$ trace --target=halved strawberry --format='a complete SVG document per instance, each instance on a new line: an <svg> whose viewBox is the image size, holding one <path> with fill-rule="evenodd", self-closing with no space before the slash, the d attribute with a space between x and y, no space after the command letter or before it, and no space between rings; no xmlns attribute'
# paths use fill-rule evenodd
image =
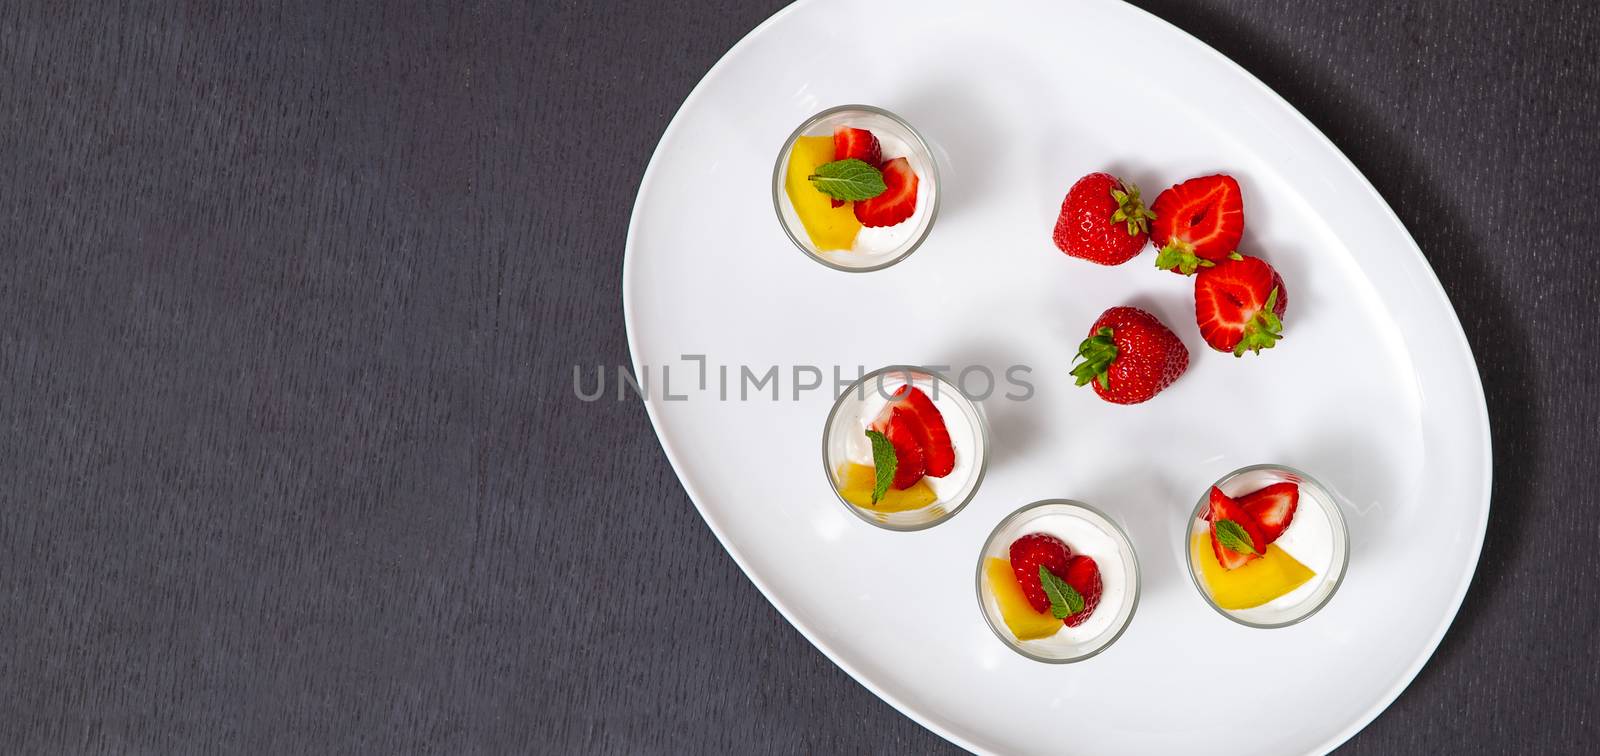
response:
<svg viewBox="0 0 1600 756"><path fill-rule="evenodd" d="M910 384L899 387L892 395L896 399L885 406L873 423L875 428L885 423L895 410L907 410L916 418L912 429L925 456L926 474L931 477L944 477L952 471L955 459L955 451L947 428L942 415L925 392Z"/></svg>
<svg viewBox="0 0 1600 756"><path fill-rule="evenodd" d="M1282 279L1272 267L1261 259L1235 254L1200 272L1195 281L1196 320L1203 338L1215 350L1242 356L1246 350L1258 353L1261 349L1273 347L1282 336L1281 316L1286 311L1288 296Z"/></svg>
<svg viewBox="0 0 1600 756"><path fill-rule="evenodd" d="M1149 208L1156 215L1150 229L1150 239L1160 251L1156 263L1157 267L1188 275L1225 257L1236 250L1244 229L1244 219L1242 197L1238 183L1230 176L1220 174L1191 179L1170 188L1160 194Z"/></svg>
<svg viewBox="0 0 1600 756"><path fill-rule="evenodd" d="M1274 484L1238 498L1238 502L1260 525L1265 541L1269 544L1277 540L1288 527L1296 511L1299 495L1299 486L1295 483L1286 481Z"/></svg>
<svg viewBox="0 0 1600 756"><path fill-rule="evenodd" d="M1218 562L1226 569L1235 569L1260 556L1265 551L1267 544L1260 525L1238 502L1222 493L1216 486L1210 489L1209 512L1211 542ZM1249 537L1252 553L1236 551L1222 545L1218 535L1218 523L1224 520L1230 521L1241 527Z"/></svg>
<svg viewBox="0 0 1600 756"><path fill-rule="evenodd" d="M1085 555L1075 555L1071 559L1064 574L1059 576L1077 591L1085 601L1083 609L1064 618L1063 623L1069 627L1075 627L1087 621L1097 606L1103 591L1101 576L1094 559Z"/></svg>
<svg viewBox="0 0 1600 756"><path fill-rule="evenodd" d="M1049 598L1042 586L1038 572L1041 565L1059 578L1067 575L1071 554L1070 548L1061 540L1048 534L1034 533L1025 535L1013 542L1009 548L1010 561L1015 575L1030 605L1038 612L1048 612L1051 606Z"/></svg>
<svg viewBox="0 0 1600 756"><path fill-rule="evenodd" d="M923 477L925 469L925 458L914 429L917 424L915 416L907 410L895 409L882 432L894 448L896 457L896 469L892 487L901 490L909 488Z"/></svg>
<svg viewBox="0 0 1600 756"><path fill-rule="evenodd" d="M881 146L877 138L869 130L849 127L841 125L837 127L834 133L834 160L857 159L876 167L882 162ZM832 207L839 207L844 204L844 200L830 199Z"/></svg>
<svg viewBox="0 0 1600 756"><path fill-rule="evenodd" d="M896 225L910 218L915 212L919 180L906 159L902 157L890 160L881 167L886 188L883 193L871 199L856 201L853 209L857 219L866 227L879 227Z"/></svg>

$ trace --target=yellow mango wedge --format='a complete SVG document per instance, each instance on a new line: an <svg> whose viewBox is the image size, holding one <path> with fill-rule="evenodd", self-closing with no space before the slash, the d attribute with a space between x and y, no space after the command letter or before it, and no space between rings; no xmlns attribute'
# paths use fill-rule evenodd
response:
<svg viewBox="0 0 1600 756"><path fill-rule="evenodd" d="M1201 576L1210 590L1213 601L1220 607L1227 610L1240 610L1260 606L1294 590L1316 575L1313 571L1275 545L1269 545L1263 555L1234 570L1227 570L1219 563L1213 550L1208 532L1194 534L1191 544L1193 558L1200 567Z"/></svg>
<svg viewBox="0 0 1600 756"><path fill-rule="evenodd" d="M1063 622L1048 612L1037 612L1028 601L1008 560L990 556L985 563L985 578L999 607L1005 624L1019 640L1030 640L1050 637L1063 628Z"/></svg>
<svg viewBox="0 0 1600 756"><path fill-rule="evenodd" d="M920 509L937 501L937 496L923 479L907 489L901 490L891 489L874 505L870 499L875 482L875 468L848 462L837 470L840 493L847 501L859 507L885 513Z"/></svg>
<svg viewBox="0 0 1600 756"><path fill-rule="evenodd" d="M831 198L816 189L808 179L817 167L834 160L834 147L832 136L798 137L790 154L785 183L786 191L792 205L814 246L820 251L851 249L862 224L855 217L852 203L846 203L837 208L831 207Z"/></svg>

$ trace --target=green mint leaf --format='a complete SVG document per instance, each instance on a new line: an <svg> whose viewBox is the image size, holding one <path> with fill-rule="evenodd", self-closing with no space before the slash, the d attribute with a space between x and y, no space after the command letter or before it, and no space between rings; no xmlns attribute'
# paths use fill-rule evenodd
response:
<svg viewBox="0 0 1600 756"><path fill-rule="evenodd" d="M817 190L835 199L847 201L867 200L878 196L887 190L880 170L858 159L850 158L822 164L808 179Z"/></svg>
<svg viewBox="0 0 1600 756"><path fill-rule="evenodd" d="M867 430L866 435L871 440L876 477L871 499L874 505L887 493L895 476L898 462L893 446L884 434L875 430Z"/></svg>
<svg viewBox="0 0 1600 756"><path fill-rule="evenodd" d="M1051 603L1051 614L1058 619L1064 619L1084 609L1085 601L1079 592L1068 583L1052 574L1045 566L1039 565L1039 575L1041 584Z"/></svg>
<svg viewBox="0 0 1600 756"><path fill-rule="evenodd" d="M1230 519L1220 519L1214 525L1216 534L1222 546L1236 553L1252 555L1258 554L1247 531L1238 523Z"/></svg>

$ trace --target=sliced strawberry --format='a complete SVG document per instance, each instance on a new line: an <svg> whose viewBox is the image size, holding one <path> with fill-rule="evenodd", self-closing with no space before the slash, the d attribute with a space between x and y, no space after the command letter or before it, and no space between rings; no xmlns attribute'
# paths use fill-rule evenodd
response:
<svg viewBox="0 0 1600 756"><path fill-rule="evenodd" d="M1296 511L1299 495L1299 486L1292 482L1280 482L1238 498L1238 502L1260 525L1265 542L1269 544L1277 540L1288 527Z"/></svg>
<svg viewBox="0 0 1600 756"><path fill-rule="evenodd" d="M1209 515L1212 546L1219 563L1226 569L1235 569L1260 556L1265 551L1267 544L1260 525L1238 502L1222 493L1217 487L1213 486L1210 491L1210 506ZM1217 533L1218 523L1223 520L1229 520L1241 526L1250 539L1254 554L1236 552L1222 545Z"/></svg>
<svg viewBox="0 0 1600 756"><path fill-rule="evenodd" d="M1039 575L1039 567L1043 566L1050 572L1059 577L1067 575L1071 554L1069 547L1061 540L1053 536L1040 533L1034 533L1023 536L1012 543L1009 549L1011 565L1029 603L1038 612L1050 611L1050 600L1042 586Z"/></svg>
<svg viewBox="0 0 1600 756"><path fill-rule="evenodd" d="M876 167L882 162L881 147L877 138L869 130L844 126L838 126L834 133L834 160L855 159L860 160Z"/></svg>
<svg viewBox="0 0 1600 756"><path fill-rule="evenodd" d="M1195 280L1196 321L1202 336L1213 349L1241 356L1247 351L1255 352L1272 347L1282 336L1281 317L1287 309L1288 295L1282 279L1272 267L1261 259L1235 254L1218 262L1212 267L1203 269Z"/></svg>
<svg viewBox="0 0 1600 756"><path fill-rule="evenodd" d="M1062 578L1078 592L1085 602L1083 609L1066 617L1062 622L1069 627L1075 627L1087 621L1097 606L1103 591L1101 576L1096 563L1092 558L1085 555L1075 555L1071 559Z"/></svg>
<svg viewBox="0 0 1600 756"><path fill-rule="evenodd" d="M925 458L914 428L917 424L916 418L910 411L895 409L882 431L893 447L895 451L897 465L892 487L901 490L909 488L923 477L925 469Z"/></svg>
<svg viewBox="0 0 1600 756"><path fill-rule="evenodd" d="M1238 183L1230 176L1220 174L1191 179L1170 188L1160 194L1149 208L1156 215L1150 230L1151 240L1160 251L1156 263L1157 267L1186 275L1190 275L1235 251L1244 230L1244 218L1242 196Z"/></svg>
<svg viewBox="0 0 1600 756"><path fill-rule="evenodd" d="M883 178L887 188L883 193L870 199L854 202L854 213L863 226L870 227L893 226L908 219L915 213L919 179L904 157L888 161L882 167Z"/></svg>
<svg viewBox="0 0 1600 756"><path fill-rule="evenodd" d="M858 159L877 168L882 161L881 148L879 141L869 130L842 126L837 127L834 133L834 160ZM838 199L830 199L831 206L837 208L846 202Z"/></svg>
<svg viewBox="0 0 1600 756"><path fill-rule="evenodd" d="M908 412L915 419L910 428L925 456L925 474L931 477L944 477L954 469L955 453L949 432L940 412L925 392L914 386L907 384L899 387L892 395L895 399L884 406L871 425L874 429L884 432L892 415L897 412Z"/></svg>
<svg viewBox="0 0 1600 756"><path fill-rule="evenodd" d="M918 438L926 459L926 474L931 477L943 477L949 474L954 467L955 453L950 435L941 413L928 396L917 387L906 385L897 390L895 396L903 396L898 405L913 413L918 421L914 430L918 432Z"/></svg>

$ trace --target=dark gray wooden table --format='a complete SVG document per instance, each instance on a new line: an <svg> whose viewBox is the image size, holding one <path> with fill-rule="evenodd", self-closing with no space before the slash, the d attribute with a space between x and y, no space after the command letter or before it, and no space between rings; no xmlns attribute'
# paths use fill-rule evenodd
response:
<svg viewBox="0 0 1600 756"><path fill-rule="evenodd" d="M786 625L723 552L676 483L639 404L573 400L570 366L628 363L619 288L625 229L640 175L669 117L707 68L777 2L491 2L69 3L11 0L0 5L0 704L0 752L926 752L950 747L859 687ZM1344 4L1159 0L1140 3L1228 54L1296 105L1363 169L1413 232L1455 304L1478 359L1492 416L1496 470L1492 519L1478 577L1440 651L1390 710L1348 744L1352 753L1592 753L1600 748L1597 365L1600 360L1600 16L1582 3L1361 2Z"/></svg>

